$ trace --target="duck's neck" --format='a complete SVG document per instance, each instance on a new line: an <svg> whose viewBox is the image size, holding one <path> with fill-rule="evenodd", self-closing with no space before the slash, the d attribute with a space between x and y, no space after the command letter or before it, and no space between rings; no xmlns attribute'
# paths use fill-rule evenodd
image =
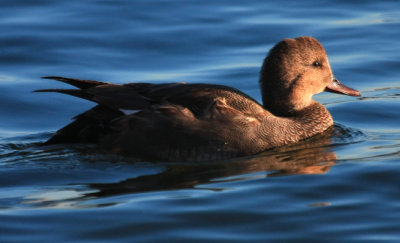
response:
<svg viewBox="0 0 400 243"><path fill-rule="evenodd" d="M278 93L270 94L267 96L263 96L263 104L264 108L272 113L277 116L284 117L292 117L303 113L316 102L312 100L312 97L302 93L298 92L287 93L283 92L276 92Z"/></svg>
<svg viewBox="0 0 400 243"><path fill-rule="evenodd" d="M299 141L323 132L333 125L333 120L328 110L321 104L312 100L311 104L302 110L296 111L292 111L290 115L280 116L276 114L277 116L273 118L273 121L267 120L260 125L260 134L264 134L264 138L267 143L277 146ZM275 133L277 134L270 134Z"/></svg>
<svg viewBox="0 0 400 243"><path fill-rule="evenodd" d="M294 110L294 106L285 102L285 100L289 100L288 99L287 97L276 97L272 95L271 95L267 97L263 97L263 104L264 108L276 116L283 117L289 117L293 116Z"/></svg>

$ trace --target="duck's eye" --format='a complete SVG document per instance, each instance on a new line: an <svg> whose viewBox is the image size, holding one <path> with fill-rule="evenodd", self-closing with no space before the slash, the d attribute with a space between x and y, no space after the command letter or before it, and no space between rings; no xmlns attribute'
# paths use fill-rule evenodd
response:
<svg viewBox="0 0 400 243"><path fill-rule="evenodd" d="M320 67L323 65L318 61L314 61L313 64L314 67Z"/></svg>

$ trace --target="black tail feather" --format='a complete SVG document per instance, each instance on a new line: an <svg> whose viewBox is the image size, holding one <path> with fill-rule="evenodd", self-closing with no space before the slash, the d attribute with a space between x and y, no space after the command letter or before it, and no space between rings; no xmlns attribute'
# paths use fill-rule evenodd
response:
<svg viewBox="0 0 400 243"><path fill-rule="evenodd" d="M71 85L81 89L87 89L92 87L96 87L96 86L108 84L109 83L104 82L89 80L85 80L69 78L54 76L48 76L44 77L41 78L45 79L51 79L63 82Z"/></svg>

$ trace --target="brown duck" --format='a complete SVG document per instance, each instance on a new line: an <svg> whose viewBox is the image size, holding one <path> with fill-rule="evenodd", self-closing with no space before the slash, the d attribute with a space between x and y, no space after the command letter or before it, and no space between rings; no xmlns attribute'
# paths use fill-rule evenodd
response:
<svg viewBox="0 0 400 243"><path fill-rule="evenodd" d="M102 82L58 77L43 77L64 82L80 89L56 89L36 90L40 92L59 92L83 98L97 103L98 105L76 117L74 121L57 132L45 145L71 143L95 143L102 149L118 153L129 154L146 159L182 161L197 161L223 159L256 154L270 148L296 142L323 132L333 124L333 119L325 107L312 99L312 95L325 91L360 97L360 92L343 85L334 77L324 48L317 40L311 37L299 37L295 39L283 39L271 49L262 66L259 79L262 95L263 105L237 89L221 85L174 83L163 84L133 83L119 85Z"/></svg>

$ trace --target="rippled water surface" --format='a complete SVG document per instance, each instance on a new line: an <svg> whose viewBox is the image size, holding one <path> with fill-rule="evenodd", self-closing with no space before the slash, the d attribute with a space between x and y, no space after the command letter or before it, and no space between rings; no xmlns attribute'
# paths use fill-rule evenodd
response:
<svg viewBox="0 0 400 243"><path fill-rule="evenodd" d="M396 1L231 1L164 1L160 0L112 1L57 1L1 0L0 8L0 242L101 241L212 241L333 241L400 241L400 3ZM56 75L116 82L164 82L181 81L225 84L238 88L261 101L257 80L261 62L270 48L282 38L313 35L325 46L334 72L342 82L361 91L364 95L359 98L324 93L315 96L333 115L336 125L327 133L297 144L269 151L254 157L208 163L174 163L152 162L95 152L89 147L81 146L43 149L37 147L74 116L93 106L90 102L58 94L31 93L35 89L68 87L50 80L41 80L41 76Z"/></svg>

